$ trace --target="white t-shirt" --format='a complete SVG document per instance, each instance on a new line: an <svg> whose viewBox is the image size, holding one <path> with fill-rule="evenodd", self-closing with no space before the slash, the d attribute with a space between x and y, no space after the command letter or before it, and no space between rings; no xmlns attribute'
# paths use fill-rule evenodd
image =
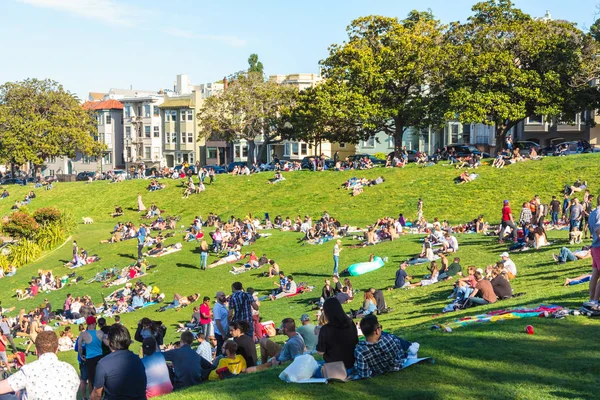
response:
<svg viewBox="0 0 600 400"><path fill-rule="evenodd" d="M340 246L336 243L334 246L333 253L334 256L339 256L341 250Z"/></svg>
<svg viewBox="0 0 600 400"><path fill-rule="evenodd" d="M504 267L507 271L511 273L515 276L517 275L517 269L515 264L511 259L507 259L507 260L503 262Z"/></svg>

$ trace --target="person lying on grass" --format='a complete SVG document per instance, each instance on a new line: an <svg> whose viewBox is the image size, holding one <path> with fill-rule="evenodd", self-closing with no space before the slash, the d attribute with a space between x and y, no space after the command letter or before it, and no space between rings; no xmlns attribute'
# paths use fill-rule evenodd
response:
<svg viewBox="0 0 600 400"><path fill-rule="evenodd" d="M564 285L565 286L575 285L583 283L588 282L591 280L591 274L587 273L589 274L584 274L574 278L566 278Z"/></svg>
<svg viewBox="0 0 600 400"><path fill-rule="evenodd" d="M383 332L383 328L375 315L367 315L360 322L360 328L365 338L364 340L359 341L354 351L355 362L353 372L360 378L367 378L393 371L400 371L406 358L416 358L420 345L417 343L412 343L392 334Z"/></svg>
<svg viewBox="0 0 600 400"><path fill-rule="evenodd" d="M174 293L173 302L166 305L162 307L156 311L161 312L173 308L178 308L187 306L192 303L198 300L200 294L193 294L186 297L181 296L177 293Z"/></svg>
<svg viewBox="0 0 600 400"><path fill-rule="evenodd" d="M243 255L238 251L230 251L229 255L226 256L222 258L207 266L210 269L227 263L231 263L244 259L248 256L248 253L247 253Z"/></svg>
<svg viewBox="0 0 600 400"><path fill-rule="evenodd" d="M565 264L563 263L584 259L591 258L590 246L584 246L580 250L572 251L566 247L562 247L558 255L552 254L553 259L560 264Z"/></svg>

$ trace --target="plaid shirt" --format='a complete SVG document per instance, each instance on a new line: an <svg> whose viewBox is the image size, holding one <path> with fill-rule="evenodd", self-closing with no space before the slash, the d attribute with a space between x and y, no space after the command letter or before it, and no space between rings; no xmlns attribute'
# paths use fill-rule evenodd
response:
<svg viewBox="0 0 600 400"><path fill-rule="evenodd" d="M242 291L238 291L233 293L230 297L229 302L229 306L234 312L232 321L241 320L247 321L251 323L252 319L252 307L251 305L254 301L253 297L248 293Z"/></svg>
<svg viewBox="0 0 600 400"><path fill-rule="evenodd" d="M525 222L528 223L530 223L532 219L532 214L530 209L528 208L522 208L520 216L520 222L521 224Z"/></svg>
<svg viewBox="0 0 600 400"><path fill-rule="evenodd" d="M371 343L361 340L357 345L355 349L355 368L356 372L360 378L365 378L379 374L382 374L391 371L399 371L402 367L402 361L405 357L406 352L412 343L402 339L392 334L384 333L376 343Z"/></svg>

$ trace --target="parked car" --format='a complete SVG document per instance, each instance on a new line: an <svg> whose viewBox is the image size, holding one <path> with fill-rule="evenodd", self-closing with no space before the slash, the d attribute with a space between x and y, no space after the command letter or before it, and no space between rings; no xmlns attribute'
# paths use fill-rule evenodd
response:
<svg viewBox="0 0 600 400"><path fill-rule="evenodd" d="M90 177L93 179L95 177L96 173L91 171L81 171L83 172L79 172L76 177L76 181L88 181L89 177Z"/></svg>
<svg viewBox="0 0 600 400"><path fill-rule="evenodd" d="M379 159L372 155L368 154L356 154L348 156L348 158L352 163L354 160L368 158L375 165L385 165L385 160L383 160Z"/></svg>
<svg viewBox="0 0 600 400"><path fill-rule="evenodd" d="M579 141L571 141L559 143L554 145L554 149L552 153L553 156L562 155L569 155L593 152L593 149L589 143L585 140L581 140Z"/></svg>
<svg viewBox="0 0 600 400"><path fill-rule="evenodd" d="M232 162L228 164L227 168L227 172L229 173L233 171L236 166L241 167L243 167L247 165L247 163L245 162Z"/></svg>
<svg viewBox="0 0 600 400"><path fill-rule="evenodd" d="M261 171L275 171L277 162L273 161L270 162L265 164L261 164L260 167ZM278 162L282 162L285 160L281 160Z"/></svg>
<svg viewBox="0 0 600 400"><path fill-rule="evenodd" d="M217 165L206 165L201 168L204 168L208 170L213 169L216 175L217 174L222 174L227 172L225 168Z"/></svg>
<svg viewBox="0 0 600 400"><path fill-rule="evenodd" d="M307 156L302 159L301 164L301 168L304 169L312 170L313 167L309 159L318 158L320 157L311 156ZM327 169L332 169L336 166L335 165L334 161L329 157L325 156L325 164Z"/></svg>
<svg viewBox="0 0 600 400"><path fill-rule="evenodd" d="M541 150L541 146L537 143L532 141L519 141L514 144L515 148L519 148L519 152L521 156L527 157L530 153L532 148L535 148L538 153L539 154Z"/></svg>
<svg viewBox="0 0 600 400"><path fill-rule="evenodd" d="M26 178L22 177L24 178L4 178L0 180L0 185L10 185L15 184L20 185L24 185L31 182L34 182L34 179L30 177Z"/></svg>
<svg viewBox="0 0 600 400"><path fill-rule="evenodd" d="M476 148L474 146L453 144L447 146L448 150L453 148L457 157L466 157L475 154L479 155L483 158L488 158L490 157L489 153L481 152Z"/></svg>

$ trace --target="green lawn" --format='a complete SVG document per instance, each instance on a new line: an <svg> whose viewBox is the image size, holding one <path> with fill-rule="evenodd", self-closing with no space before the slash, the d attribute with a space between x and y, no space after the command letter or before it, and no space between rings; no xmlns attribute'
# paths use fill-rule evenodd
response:
<svg viewBox="0 0 600 400"><path fill-rule="evenodd" d="M520 274L512 284L516 292L526 292L522 297L449 315L438 316L452 287L449 282L412 290L384 292L393 312L379 316L384 328L409 340L421 343L420 356L434 356L435 364L418 365L402 372L355 383L322 385L286 385L277 378L282 368L217 383L210 383L171 395L166 399L233 399L238 397L272 399L286 398L307 399L322 396L357 398L516 398L595 398L600 391L597 375L597 361L600 357L600 345L596 339L599 323L585 317L570 317L563 320L543 319L509 321L457 328L451 334L430 330L431 325L500 308L545 303L578 308L587 298L587 284L565 288L561 285L565 278L590 271L590 261L586 260L560 265L552 262L551 254L567 243L565 231L548 234L556 243L542 250L518 253L513 256ZM109 216L115 203L127 210L123 219L140 223L136 207L137 192L142 192L146 207L155 201L167 214L182 216L175 238L167 239L167 244L182 240L182 225L188 226L195 215L217 212L221 217L270 214L272 218L281 213L283 217L309 214L316 218L326 210L342 222L363 227L381 217L401 213L411 219L415 217L417 198L423 197L425 216L431 221L435 216L457 224L484 214L487 221L497 224L503 199L510 199L517 214L521 203L538 193L547 204L551 195L560 195L562 187L578 178L587 180L593 193L598 193L598 155L579 155L518 164L499 170L488 167L479 168L479 179L465 185L454 185L452 179L460 174L453 167L440 165L424 168L411 165L404 169L316 173L303 171L284 174L287 180L276 185L265 184L271 173L247 177L218 176L216 183L201 195L182 200L178 181L166 181L168 188L151 194L145 191L146 181L132 181L116 184L104 182L84 183L58 183L52 191L35 190L38 196L29 207L33 210L49 205L72 210L80 224L73 236L84 249L103 258L100 262L75 270L86 280L105 267L129 265L136 251L136 243L99 244L100 239L108 239L116 221ZM273 302L263 301L260 311L264 319L278 322L285 317L299 317L310 310L309 301L317 298L324 278L332 273L332 243L300 246L297 233L273 231L270 237L261 239L246 249L275 259L285 273L293 273L296 281L316 286L315 292ZM217 289L229 293L231 283L237 280L266 294L273 286L273 280L261 278L256 271L236 276L229 273L227 264L204 272L198 269L199 254L194 244L185 243L182 251L152 261L159 265L144 281L159 285L169 300L174 292L186 295L196 292L213 297ZM113 289L102 289L98 283L77 285L20 302L13 296L16 288L23 288L39 268L52 269L57 276L71 271L61 265L70 258L72 245L68 244L19 270L15 277L0 280L3 307L34 308L47 296L56 308L60 308L68 291L76 296L89 293L97 303ZM351 279L355 288L384 288L392 285L398 262L420 251L419 236L407 235L396 241L384 243L368 249L345 249L341 256L341 269L355 262L366 260L371 252L390 259L381 270ZM498 260L506 247L487 237L476 235L460 235L459 239L462 264L483 267ZM122 316L122 321L131 328L144 316L161 320L169 327L166 342L176 341L175 324L188 319L192 309L158 313L152 307ZM350 177L375 177L382 174L387 181L354 198L339 186ZM8 214L15 199L22 198L29 188L8 187L12 197L0 201L0 215ZM425 274L425 266L409 267L409 274L419 279ZM527 324L534 325L536 332L532 337L522 332ZM61 358L74 363L75 353L60 353ZM82 225L83 216L94 218L94 225ZM346 307L359 308L359 301ZM345 239L344 246L353 241Z"/></svg>

